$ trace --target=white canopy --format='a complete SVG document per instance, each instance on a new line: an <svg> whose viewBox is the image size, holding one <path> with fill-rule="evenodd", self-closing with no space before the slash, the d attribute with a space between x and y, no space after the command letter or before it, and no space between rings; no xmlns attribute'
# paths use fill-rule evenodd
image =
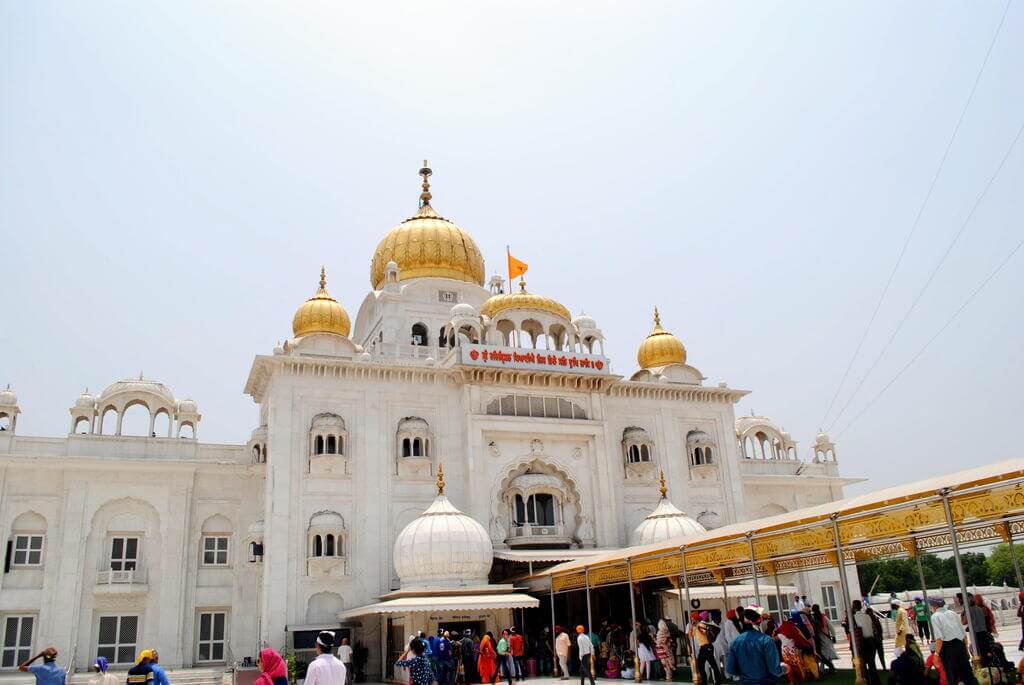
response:
<svg viewBox="0 0 1024 685"><path fill-rule="evenodd" d="M691 587L689 593L691 599L709 600L724 600L723 586L719 585L699 586ZM753 584L729 584L728 589L729 600L755 597L755 589ZM775 596L775 584L761 583L758 588L762 597ZM784 596L791 596L798 593L798 587L790 585L779 585L779 592ZM677 589L669 589L662 591L670 595L678 595L685 601L685 593L684 588Z"/></svg>
<svg viewBox="0 0 1024 685"><path fill-rule="evenodd" d="M540 605L538 599L522 593L460 595L440 596L421 596L401 597L344 611L338 614L339 619L343 620L356 617L376 614L418 612L460 611L514 608L536 608Z"/></svg>

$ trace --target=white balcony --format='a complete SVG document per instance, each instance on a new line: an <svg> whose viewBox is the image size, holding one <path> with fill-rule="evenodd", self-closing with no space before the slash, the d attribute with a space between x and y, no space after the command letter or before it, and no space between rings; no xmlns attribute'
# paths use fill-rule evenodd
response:
<svg viewBox="0 0 1024 685"><path fill-rule="evenodd" d="M96 594L140 594L148 591L145 569L119 570L103 569L98 572Z"/></svg>
<svg viewBox="0 0 1024 685"><path fill-rule="evenodd" d="M544 545L568 545L573 541L566 535L564 525L540 525L526 524L526 525L511 526L507 543L511 546Z"/></svg>

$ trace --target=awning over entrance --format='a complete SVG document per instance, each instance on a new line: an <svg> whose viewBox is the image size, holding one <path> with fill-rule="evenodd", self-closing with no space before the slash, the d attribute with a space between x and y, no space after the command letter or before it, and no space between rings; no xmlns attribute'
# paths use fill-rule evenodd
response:
<svg viewBox="0 0 1024 685"><path fill-rule="evenodd" d="M535 608L539 606L539 600L526 594L516 593L494 594L402 597L344 611L338 614L340 620L375 614L418 612L464 611L515 608Z"/></svg>

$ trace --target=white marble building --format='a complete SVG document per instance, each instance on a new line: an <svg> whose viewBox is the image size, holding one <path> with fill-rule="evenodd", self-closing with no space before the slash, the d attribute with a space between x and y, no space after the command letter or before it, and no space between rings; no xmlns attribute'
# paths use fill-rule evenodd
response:
<svg viewBox="0 0 1024 685"><path fill-rule="evenodd" d="M801 458L792 437L763 416L735 417L734 406L748 391L705 383L679 340L656 320L649 336L638 335L637 370L613 374L598 321L495 276L485 281L484 261L470 234L433 210L426 168L419 211L386 234L373 255L370 290L357 312L354 329L343 305L329 296L322 273L319 290L294 314L292 339L254 359L245 390L258 406L258 422L246 445L200 443L201 416L196 401L176 398L166 385L139 377L116 382L95 396L86 393L74 401L66 437L34 437L18 434L18 397L8 389L0 397L0 528L9 541L0 588L0 619L6 623L1 668L10 669L25 653L53 643L83 669L97 652L121 663L143 646L158 646L165 664L211 664L255 655L260 641L281 647L308 630L349 621L351 612L399 589L404 561L396 558L395 540L435 501L438 466L443 463L449 502L484 527L496 558L515 565L569 557L702 525L709 528L838 499L844 484L829 437L817 435L812 458ZM357 622L355 637L373 648L421 626L392 613L391 629L378 615ZM785 579L818 600L837 596L835 575L814 573ZM122 435L122 415L138 404L150 412L150 429L142 436ZM667 524L637 526L660 504L660 515L689 512L683 529ZM660 502L658 471L665 473L670 502ZM495 613L476 613L469 618L492 622ZM632 360L616 360L619 371L633 367Z"/></svg>

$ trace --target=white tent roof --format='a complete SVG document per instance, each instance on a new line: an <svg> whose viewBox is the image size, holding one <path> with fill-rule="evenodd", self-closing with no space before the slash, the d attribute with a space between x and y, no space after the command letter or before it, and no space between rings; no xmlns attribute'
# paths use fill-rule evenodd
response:
<svg viewBox="0 0 1024 685"><path fill-rule="evenodd" d="M706 586L691 587L689 593L691 599L710 600L724 600L724 593L721 584L720 585ZM753 598L755 594L754 584L730 584L728 588L728 596L730 600L745 598ZM774 584L760 583L759 588L762 597L775 596L775 588ZM779 585L779 592L783 595L791 596L798 593L798 587L790 585ZM663 591L665 594L674 595L678 594L685 602L685 592L684 589L667 589Z"/></svg>
<svg viewBox="0 0 1024 685"><path fill-rule="evenodd" d="M498 594L456 595L444 596L420 596L402 597L344 611L337 614L340 620L375 614L418 612L458 611L515 608L535 608L539 606L539 600L526 594L516 593Z"/></svg>

